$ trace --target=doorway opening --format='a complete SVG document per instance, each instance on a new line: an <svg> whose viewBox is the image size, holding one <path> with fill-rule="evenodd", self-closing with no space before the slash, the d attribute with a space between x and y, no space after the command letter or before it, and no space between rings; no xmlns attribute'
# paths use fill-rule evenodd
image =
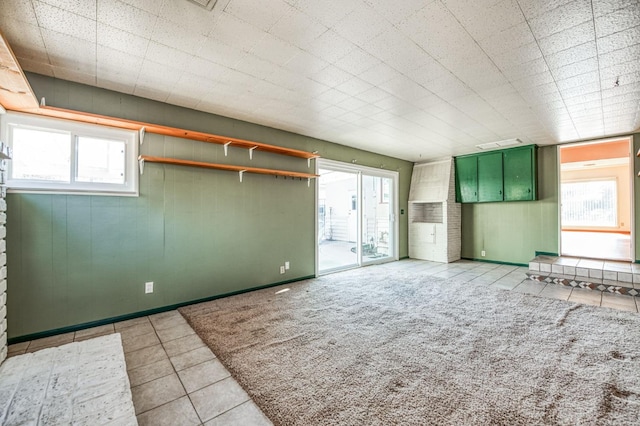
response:
<svg viewBox="0 0 640 426"><path fill-rule="evenodd" d="M601 141L563 145L559 147L560 170L560 220L561 228L560 239L561 255L570 256L609 260L630 261L634 260L633 233L633 210L632 141L630 137Z"/></svg>
<svg viewBox="0 0 640 426"><path fill-rule="evenodd" d="M395 219L397 207L397 189L398 173L361 166L351 165L323 159L317 161L318 186L317 211L317 272L321 274L357 267L367 264L397 260L397 223Z"/></svg>

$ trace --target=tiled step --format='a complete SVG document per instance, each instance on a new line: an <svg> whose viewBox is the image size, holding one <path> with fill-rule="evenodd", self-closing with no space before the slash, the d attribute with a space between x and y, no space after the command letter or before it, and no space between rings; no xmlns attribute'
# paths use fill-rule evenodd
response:
<svg viewBox="0 0 640 426"><path fill-rule="evenodd" d="M628 262L618 262L566 257L538 256L529 263L529 271L527 275L530 279L542 282L546 282L568 287L580 288L609 293L640 297L640 264L635 264Z"/></svg>
<svg viewBox="0 0 640 426"><path fill-rule="evenodd" d="M618 281L622 282L640 284L640 264L624 262L596 260L562 256L558 257L541 255L533 259L529 263L529 270L532 272L537 272L541 275L551 275L560 274L570 276L570 275L605 280Z"/></svg>
<svg viewBox="0 0 640 426"><path fill-rule="evenodd" d="M531 280L543 282L551 283L567 287L580 288L589 290L600 291L604 293L609 293L640 297L640 289L636 289L633 283L629 283L617 281L595 279L587 277L560 275L561 274L543 275L531 271L526 274Z"/></svg>

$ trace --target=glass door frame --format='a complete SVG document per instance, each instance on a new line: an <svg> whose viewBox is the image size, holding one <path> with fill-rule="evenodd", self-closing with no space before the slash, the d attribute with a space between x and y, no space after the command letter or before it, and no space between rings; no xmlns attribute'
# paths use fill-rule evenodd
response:
<svg viewBox="0 0 640 426"><path fill-rule="evenodd" d="M318 247L319 229L319 220L318 213L320 189L320 178L316 179L315 216L315 266L316 276L361 267L367 265L390 262L399 260L399 172L342 162L320 158L315 161L316 175L322 169L355 174L357 178L357 209L358 213L356 250L357 264L341 268L336 268L320 272L319 265L319 251ZM363 194L362 185L363 175L391 179L390 189L391 193L389 201L392 205L390 212L390 229L393 235L389 240L391 246L389 256L378 259L363 261L362 244L363 214Z"/></svg>
<svg viewBox="0 0 640 426"><path fill-rule="evenodd" d="M636 237L636 225L635 217L636 213L635 202L635 159L636 155L635 150L634 135L620 135L622 136L609 138L567 143L556 146L557 172L557 198L558 202L557 206L558 230L557 228L558 242L558 255L562 256L563 251L562 242L562 192L561 188L562 182L562 174L561 149L567 147L592 144L605 143L628 138L630 151L629 158L630 199L630 251L631 263L634 263L637 258Z"/></svg>

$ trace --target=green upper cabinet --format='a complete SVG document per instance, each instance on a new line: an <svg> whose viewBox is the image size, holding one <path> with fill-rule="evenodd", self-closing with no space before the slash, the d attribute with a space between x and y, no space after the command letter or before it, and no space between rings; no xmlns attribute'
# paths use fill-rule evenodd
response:
<svg viewBox="0 0 640 426"><path fill-rule="evenodd" d="M534 146L507 150L503 151L504 184L504 201L527 201L536 199L536 151Z"/></svg>
<svg viewBox="0 0 640 426"><path fill-rule="evenodd" d="M477 156L478 168L478 201L482 202L503 201L503 158L501 152L494 152L483 155Z"/></svg>
<svg viewBox="0 0 640 426"><path fill-rule="evenodd" d="M477 161L476 157L460 157L455 159L456 191L456 200L459 202L469 203L478 201L478 178Z"/></svg>
<svg viewBox="0 0 640 426"><path fill-rule="evenodd" d="M455 158L456 194L456 201L463 203L509 201L528 201L537 199L536 185L537 175L536 145L520 147L462 156Z"/></svg>

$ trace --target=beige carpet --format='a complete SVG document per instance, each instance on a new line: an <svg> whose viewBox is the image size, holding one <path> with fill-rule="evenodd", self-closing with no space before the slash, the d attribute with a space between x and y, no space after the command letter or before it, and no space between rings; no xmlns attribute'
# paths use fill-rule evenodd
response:
<svg viewBox="0 0 640 426"><path fill-rule="evenodd" d="M552 300L379 267L369 267L276 288L272 288L182 308L180 312L276 425L437 425L612 424L640 424L640 315ZM291 291L275 294L284 287Z"/></svg>

